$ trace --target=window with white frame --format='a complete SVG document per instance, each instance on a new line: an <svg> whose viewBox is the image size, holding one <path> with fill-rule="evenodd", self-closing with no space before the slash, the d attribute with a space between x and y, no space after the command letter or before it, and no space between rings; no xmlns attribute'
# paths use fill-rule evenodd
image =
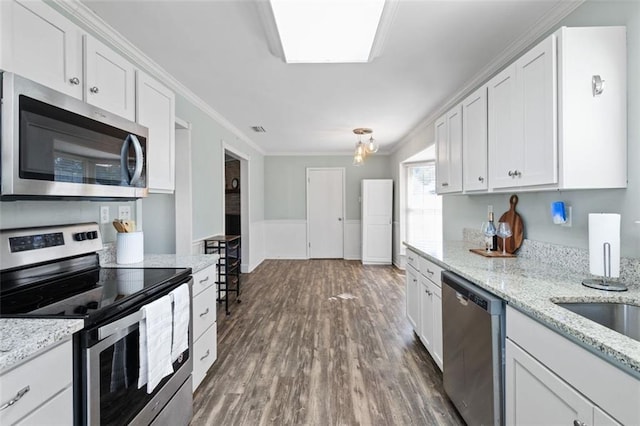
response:
<svg viewBox="0 0 640 426"><path fill-rule="evenodd" d="M428 246L442 241L442 204L441 197L436 194L436 173L434 161L406 164L407 177L406 212L406 240L417 245Z"/></svg>

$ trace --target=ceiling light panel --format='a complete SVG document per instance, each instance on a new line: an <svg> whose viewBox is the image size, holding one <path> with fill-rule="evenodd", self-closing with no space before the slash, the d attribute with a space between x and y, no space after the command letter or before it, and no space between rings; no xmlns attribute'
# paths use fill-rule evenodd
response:
<svg viewBox="0 0 640 426"><path fill-rule="evenodd" d="M287 63L355 63L368 61L385 2L384 0L271 0L270 2Z"/></svg>

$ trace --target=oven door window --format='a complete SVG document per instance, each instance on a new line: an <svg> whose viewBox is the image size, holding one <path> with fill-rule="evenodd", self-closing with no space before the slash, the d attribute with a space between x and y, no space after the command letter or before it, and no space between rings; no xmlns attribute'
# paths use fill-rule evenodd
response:
<svg viewBox="0 0 640 426"><path fill-rule="evenodd" d="M97 365L90 366L89 377L99 377L98 387L89 382L89 399L99 399L97 406L100 415L92 412L90 424L95 424L95 419L99 417L100 426L129 424L146 406L149 402L174 375L170 375L164 378L151 394L147 394L147 388L146 384L138 389L138 382L140 361L139 354L139 330L137 325L129 328L127 334L119 338L107 338L88 350L91 352L95 351L98 359ZM174 372L178 371L188 358L188 350L173 364ZM94 394L99 388L99 395Z"/></svg>
<svg viewBox="0 0 640 426"><path fill-rule="evenodd" d="M20 109L20 166L19 173L21 178L38 180L132 187L145 187L145 172L146 139L88 118L24 96L19 99Z"/></svg>

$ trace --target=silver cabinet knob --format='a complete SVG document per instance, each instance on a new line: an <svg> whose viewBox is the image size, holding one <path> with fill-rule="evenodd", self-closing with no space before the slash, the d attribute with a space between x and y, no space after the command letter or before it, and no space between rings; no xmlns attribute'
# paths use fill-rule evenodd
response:
<svg viewBox="0 0 640 426"><path fill-rule="evenodd" d="M510 177L514 177L515 175L515 173L510 170L508 172L508 176Z"/></svg>
<svg viewBox="0 0 640 426"><path fill-rule="evenodd" d="M576 419L576 420L573 421L573 425L576 426L587 426L587 424L583 422Z"/></svg>
<svg viewBox="0 0 640 426"><path fill-rule="evenodd" d="M95 94L99 93L99 91L98 87L94 86L90 88L90 92Z"/></svg>
<svg viewBox="0 0 640 426"><path fill-rule="evenodd" d="M80 82L79 78L75 77L74 77L70 79L69 78L69 82L74 85L79 85L80 83Z"/></svg>
<svg viewBox="0 0 640 426"><path fill-rule="evenodd" d="M479 182L483 182L484 180L485 179L481 176L479 176L478 179Z"/></svg>

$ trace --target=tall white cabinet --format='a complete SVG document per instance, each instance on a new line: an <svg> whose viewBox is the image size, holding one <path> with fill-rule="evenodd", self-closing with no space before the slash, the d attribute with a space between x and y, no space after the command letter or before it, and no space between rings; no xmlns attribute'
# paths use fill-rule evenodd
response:
<svg viewBox="0 0 640 426"><path fill-rule="evenodd" d="M392 264L392 222L393 192L393 181L390 179L363 179L362 184L361 199L362 213L361 217L362 223L362 264Z"/></svg>

